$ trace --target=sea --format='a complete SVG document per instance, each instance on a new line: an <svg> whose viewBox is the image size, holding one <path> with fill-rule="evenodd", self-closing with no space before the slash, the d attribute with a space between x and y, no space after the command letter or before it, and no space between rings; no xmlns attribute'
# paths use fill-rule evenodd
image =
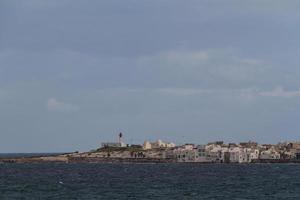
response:
<svg viewBox="0 0 300 200"><path fill-rule="evenodd" d="M23 200L48 199L76 199L80 200L113 199L161 199L165 200L206 199L235 200L248 199L260 199L264 200L269 199L300 199L300 164L194 164L180 163L158 164L105 164L89 163L73 164L53 163L31 164L22 164L8 163L6 164L0 164L0 199L6 200L17 199Z"/></svg>

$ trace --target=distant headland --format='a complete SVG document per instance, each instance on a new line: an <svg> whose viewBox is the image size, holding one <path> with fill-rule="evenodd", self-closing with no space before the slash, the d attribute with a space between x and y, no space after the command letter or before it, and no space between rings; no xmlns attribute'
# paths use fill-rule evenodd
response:
<svg viewBox="0 0 300 200"><path fill-rule="evenodd" d="M103 142L98 149L85 152L76 152L53 155L36 156L26 157L10 157L0 158L0 163L42 163L47 162L80 163L300 163L300 141L281 142L277 144L260 144L252 141L236 143L230 143L226 144L222 141L218 141L200 145L198 144L189 143L177 146L175 143L158 140L154 142L146 141L142 144L126 144L123 140L123 134L119 133L117 142Z"/></svg>

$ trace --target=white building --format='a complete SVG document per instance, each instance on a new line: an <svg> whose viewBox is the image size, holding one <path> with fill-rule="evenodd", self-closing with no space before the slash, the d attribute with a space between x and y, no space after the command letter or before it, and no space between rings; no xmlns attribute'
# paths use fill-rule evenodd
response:
<svg viewBox="0 0 300 200"><path fill-rule="evenodd" d="M233 163L244 163L248 162L247 152L246 152L244 148L238 147L230 147L228 151L230 156L230 162Z"/></svg>
<svg viewBox="0 0 300 200"><path fill-rule="evenodd" d="M152 147L150 142L149 141L145 141L143 145L143 149L146 150L153 148Z"/></svg>
<svg viewBox="0 0 300 200"><path fill-rule="evenodd" d="M260 159L259 158L259 150L257 149L251 149L248 155L249 155L248 161L251 162L254 160Z"/></svg>
<svg viewBox="0 0 300 200"><path fill-rule="evenodd" d="M280 155L277 151L272 148L267 150L262 151L259 158L262 159L267 159L265 160L272 159L280 159Z"/></svg>
<svg viewBox="0 0 300 200"><path fill-rule="evenodd" d="M242 146L238 145L227 147L229 146L221 145L211 144L206 146L207 156L212 162L231 163L246 163L250 162L254 159L258 159L259 157L259 151L258 149L250 148L243 148Z"/></svg>
<svg viewBox="0 0 300 200"><path fill-rule="evenodd" d="M162 140L157 140L156 142L150 143L149 141L145 141L143 145L143 149L148 150L148 149L163 148L172 148L176 146L174 143L163 142Z"/></svg>
<svg viewBox="0 0 300 200"><path fill-rule="evenodd" d="M205 147L205 145L198 145L195 150L197 151L197 153L195 161L198 162L211 162L207 157L207 153Z"/></svg>
<svg viewBox="0 0 300 200"><path fill-rule="evenodd" d="M117 142L105 142L101 143L101 146L102 148L107 147L124 147L128 146L123 142L122 136L123 138L123 134L121 133L119 133L118 136L118 138Z"/></svg>
<svg viewBox="0 0 300 200"><path fill-rule="evenodd" d="M174 154L178 162L210 162L210 161L207 157L206 151L204 145L199 145L196 147L193 145L191 144L187 144L177 148L174 150Z"/></svg>
<svg viewBox="0 0 300 200"><path fill-rule="evenodd" d="M248 163L252 162L252 160L260 158L259 157L259 151L258 149L250 148L236 147L232 147L234 148L229 148L230 158L230 162L237 163Z"/></svg>
<svg viewBox="0 0 300 200"><path fill-rule="evenodd" d="M101 143L101 147L103 148L104 147L126 147L126 144L122 142L103 142L105 143Z"/></svg>
<svg viewBox="0 0 300 200"><path fill-rule="evenodd" d="M209 144L211 145L207 145L206 148L207 158L212 162L225 162L225 155L227 151L228 153L228 147L226 147L216 144Z"/></svg>

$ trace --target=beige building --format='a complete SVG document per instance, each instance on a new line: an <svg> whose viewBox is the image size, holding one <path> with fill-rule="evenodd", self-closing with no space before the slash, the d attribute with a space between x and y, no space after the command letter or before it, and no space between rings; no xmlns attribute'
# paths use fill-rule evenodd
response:
<svg viewBox="0 0 300 200"><path fill-rule="evenodd" d="M172 148L176 146L174 143L163 142L162 140L157 140L156 142L150 143L149 141L145 141L143 145L143 149L146 150L150 149L165 148Z"/></svg>

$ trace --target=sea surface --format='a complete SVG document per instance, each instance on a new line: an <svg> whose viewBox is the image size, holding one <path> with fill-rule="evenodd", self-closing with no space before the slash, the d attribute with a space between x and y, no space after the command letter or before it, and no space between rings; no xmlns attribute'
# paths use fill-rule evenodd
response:
<svg viewBox="0 0 300 200"><path fill-rule="evenodd" d="M230 164L116 164L53 164L0 164L0 199L64 199L164 199L221 199L265 199L300 199L300 164L250 164L246 165Z"/></svg>
<svg viewBox="0 0 300 200"><path fill-rule="evenodd" d="M62 154L66 154L62 152L60 153L0 153L0 158L18 158L25 157L23 158L34 157L49 156L61 155Z"/></svg>

